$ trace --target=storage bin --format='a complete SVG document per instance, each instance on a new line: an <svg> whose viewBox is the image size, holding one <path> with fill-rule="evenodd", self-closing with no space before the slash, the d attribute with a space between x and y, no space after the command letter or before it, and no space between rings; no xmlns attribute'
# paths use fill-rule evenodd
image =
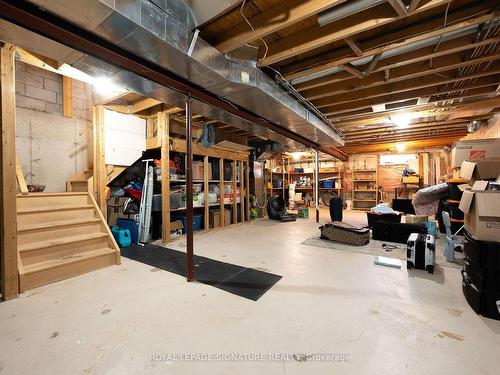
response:
<svg viewBox="0 0 500 375"><path fill-rule="evenodd" d="M127 247L131 245L131 235L129 230L116 226L111 227L111 231L114 237L120 248L125 247Z"/></svg>
<svg viewBox="0 0 500 375"><path fill-rule="evenodd" d="M153 194L152 205L152 211L159 212L157 211L162 211L162 195L160 194Z"/></svg>
<svg viewBox="0 0 500 375"><path fill-rule="evenodd" d="M334 188L334 181L329 181L329 180L327 181L323 181L322 184L323 188L330 188L328 189Z"/></svg>
<svg viewBox="0 0 500 375"><path fill-rule="evenodd" d="M202 229L202 220L203 216L201 215L194 215L193 218L193 231L198 231ZM185 215L183 218L182 216L183 228L183 233L186 233L187 223L187 218Z"/></svg>
<svg viewBox="0 0 500 375"><path fill-rule="evenodd" d="M122 218L118 218L116 221L116 226L124 229L128 229L130 233L131 242L135 244L139 243L138 242L138 237L139 227L137 222L133 219Z"/></svg>
<svg viewBox="0 0 500 375"><path fill-rule="evenodd" d="M184 194L180 191L178 192L171 192L170 195L170 207L171 209L175 209L183 207L185 207L185 201L183 201L183 198Z"/></svg>

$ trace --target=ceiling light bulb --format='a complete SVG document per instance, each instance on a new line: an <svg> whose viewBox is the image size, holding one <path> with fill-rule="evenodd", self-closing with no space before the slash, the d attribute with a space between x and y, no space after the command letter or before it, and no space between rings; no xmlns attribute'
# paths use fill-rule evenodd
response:
<svg viewBox="0 0 500 375"><path fill-rule="evenodd" d="M397 152L402 152L406 150L406 144L402 143L396 143L395 146Z"/></svg>
<svg viewBox="0 0 500 375"><path fill-rule="evenodd" d="M408 127L412 119L412 115L409 113L403 113L397 115L391 116L391 121L399 128L403 129Z"/></svg>
<svg viewBox="0 0 500 375"><path fill-rule="evenodd" d="M302 156L302 153L300 152L293 152L292 154L292 158L296 161L300 160Z"/></svg>
<svg viewBox="0 0 500 375"><path fill-rule="evenodd" d="M96 77L98 78L94 78L92 84L97 93L105 95L106 94L111 94L120 92L124 92L126 90L124 90L113 83L110 78L106 77Z"/></svg>

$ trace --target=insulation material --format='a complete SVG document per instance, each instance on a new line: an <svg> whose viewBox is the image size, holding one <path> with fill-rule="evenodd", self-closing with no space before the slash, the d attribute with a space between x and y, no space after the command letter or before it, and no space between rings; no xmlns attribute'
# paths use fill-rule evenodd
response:
<svg viewBox="0 0 500 375"><path fill-rule="evenodd" d="M387 165L385 166L379 166L378 171L378 177L379 185L381 185L384 192L391 193L395 192L395 188L401 186L401 180L403 169L407 167L407 165Z"/></svg>

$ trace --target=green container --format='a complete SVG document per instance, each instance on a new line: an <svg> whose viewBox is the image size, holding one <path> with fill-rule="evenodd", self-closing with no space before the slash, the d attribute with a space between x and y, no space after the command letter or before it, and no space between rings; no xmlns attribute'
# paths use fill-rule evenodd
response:
<svg viewBox="0 0 500 375"><path fill-rule="evenodd" d="M299 207L298 210L298 217L301 218L309 218L309 210L306 206L306 208L303 207Z"/></svg>

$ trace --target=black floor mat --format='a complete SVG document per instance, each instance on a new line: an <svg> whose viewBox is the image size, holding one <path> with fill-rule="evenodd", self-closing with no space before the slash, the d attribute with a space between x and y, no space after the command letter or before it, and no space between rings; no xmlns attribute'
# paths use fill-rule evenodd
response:
<svg viewBox="0 0 500 375"><path fill-rule="evenodd" d="M213 286L239 296L256 301L263 295L276 283L282 278L282 276L215 260L200 256L194 256L195 274L195 279L200 282ZM130 259L167 271L186 277L186 253L179 251L153 245L137 246L137 245L121 249L121 255Z"/></svg>

